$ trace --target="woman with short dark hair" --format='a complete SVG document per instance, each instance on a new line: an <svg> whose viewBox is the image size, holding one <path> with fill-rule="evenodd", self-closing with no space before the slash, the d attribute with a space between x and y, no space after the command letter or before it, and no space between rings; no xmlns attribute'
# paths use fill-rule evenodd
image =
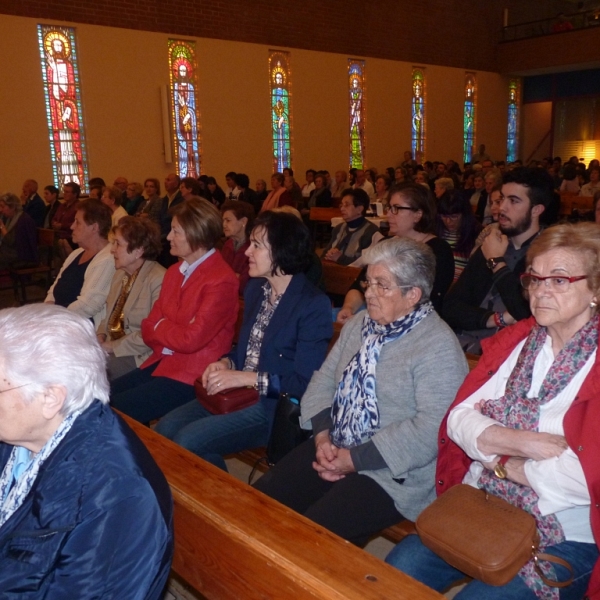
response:
<svg viewBox="0 0 600 600"><path fill-rule="evenodd" d="M68 255L54 283L48 292L45 302L61 305L84 317L91 318L96 325L104 318L106 299L115 270L108 240L112 216L110 209L98 199L88 199L77 204L74 222L71 227L73 242L80 247Z"/></svg>
<svg viewBox="0 0 600 600"><path fill-rule="evenodd" d="M161 417L194 397L194 380L208 365L225 354L230 349L238 312L238 280L215 247L222 234L221 216L214 206L202 198L194 197L172 208L171 230L167 237L173 254L184 261L171 266L166 272L160 294L147 318L141 322L142 341L153 351L151 355L136 369L113 381L111 391L111 400L114 407L144 423Z"/></svg>
<svg viewBox="0 0 600 600"><path fill-rule="evenodd" d="M203 372L202 383L209 394L247 386L256 388L261 399L255 404L232 413L213 415L195 399L167 414L157 425L156 431L226 471L223 455L267 444L279 394L285 392L296 398L301 398L313 373L322 363L332 334L331 311L328 297L308 282L304 274L311 261L311 244L309 230L296 216L287 213L267 211L256 219L248 250L250 280L244 294L244 319L237 346L226 356L208 365Z"/></svg>

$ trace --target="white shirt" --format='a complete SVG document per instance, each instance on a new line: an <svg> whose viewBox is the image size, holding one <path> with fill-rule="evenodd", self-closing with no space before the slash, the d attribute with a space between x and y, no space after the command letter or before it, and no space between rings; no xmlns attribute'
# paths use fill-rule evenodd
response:
<svg viewBox="0 0 600 600"><path fill-rule="evenodd" d="M529 460L525 462L525 474L531 486L539 497L538 506L542 516L555 513L562 526L567 540L588 543L594 543L590 522L590 496L581 464L572 449L568 448L558 457L539 461ZM497 455L485 455L478 448L477 439L486 428L500 423L472 409L476 402L504 395L507 381L516 364L520 352L524 344L525 339L514 350L494 375L482 387L451 411L448 421L448 434L474 461L462 482L475 487L484 468L480 461L491 462ZM563 419L588 374L595 360L595 351L560 394L540 407L539 431L564 436ZM535 362L532 377L532 384L527 396L532 397L536 396L546 375L555 359L549 335Z"/></svg>
<svg viewBox="0 0 600 600"><path fill-rule="evenodd" d="M353 188L359 188L363 189L368 195L370 199L375 197L375 191L373 186L366 178L362 186L358 186L356 183Z"/></svg>

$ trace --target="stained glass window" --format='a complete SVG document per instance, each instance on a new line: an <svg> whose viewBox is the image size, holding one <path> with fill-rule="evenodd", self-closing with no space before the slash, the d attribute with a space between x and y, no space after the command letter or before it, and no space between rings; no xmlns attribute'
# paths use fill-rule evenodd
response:
<svg viewBox="0 0 600 600"><path fill-rule="evenodd" d="M424 73L421 68L414 68L412 75L412 156L420 165L424 159L425 133L425 105L424 98L425 86Z"/></svg>
<svg viewBox="0 0 600 600"><path fill-rule="evenodd" d="M365 163L365 60L349 59L348 64L349 86L349 124L350 146L350 168L362 169Z"/></svg>
<svg viewBox="0 0 600 600"><path fill-rule="evenodd" d="M168 44L168 49L170 84L171 118L175 153L176 171L180 177L198 177L200 173L200 154L199 113L196 93L198 88L197 79L197 68L195 48L195 42L169 39Z"/></svg>
<svg viewBox="0 0 600 600"><path fill-rule="evenodd" d="M290 104L291 94L291 75L288 52L276 51L269 51L269 58L270 95L273 151L272 166L274 172L282 172L284 168L292 168L291 151L291 108Z"/></svg>
<svg viewBox="0 0 600 600"><path fill-rule="evenodd" d="M463 129L464 145L463 158L465 162L470 162L472 156L474 152L476 115L476 89L475 74L471 73L466 73L465 80L465 91Z"/></svg>
<svg viewBox="0 0 600 600"><path fill-rule="evenodd" d="M516 79L511 79L509 83L508 119L507 140L507 161L513 162L517 159L518 145L518 122L519 100L519 81Z"/></svg>
<svg viewBox="0 0 600 600"><path fill-rule="evenodd" d="M49 25L38 25L38 38L44 86L52 165L55 184L60 190L65 182L77 182L85 192L87 188L88 169L82 110L81 95L74 28Z"/></svg>

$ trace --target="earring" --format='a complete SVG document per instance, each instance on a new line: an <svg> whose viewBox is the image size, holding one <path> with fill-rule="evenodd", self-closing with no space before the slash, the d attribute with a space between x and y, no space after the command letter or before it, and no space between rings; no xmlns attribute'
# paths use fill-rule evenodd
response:
<svg viewBox="0 0 600 600"><path fill-rule="evenodd" d="M592 309L596 308L597 307L597 303L596 299L591 299L593 300L589 303L589 307Z"/></svg>

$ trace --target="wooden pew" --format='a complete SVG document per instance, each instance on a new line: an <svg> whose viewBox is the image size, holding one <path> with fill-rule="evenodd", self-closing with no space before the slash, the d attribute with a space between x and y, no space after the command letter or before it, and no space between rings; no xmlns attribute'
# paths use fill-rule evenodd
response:
<svg viewBox="0 0 600 600"><path fill-rule="evenodd" d="M355 600L385 599L408 600L436 600L444 597L407 576L206 462L130 418L124 417L146 446L167 478L172 491L174 502L175 548L173 571L206 598L224 600L277 598Z"/></svg>
<svg viewBox="0 0 600 600"><path fill-rule="evenodd" d="M327 294L345 295L360 273L361 269L357 267L339 265L339 264L330 261L322 260L323 277Z"/></svg>

